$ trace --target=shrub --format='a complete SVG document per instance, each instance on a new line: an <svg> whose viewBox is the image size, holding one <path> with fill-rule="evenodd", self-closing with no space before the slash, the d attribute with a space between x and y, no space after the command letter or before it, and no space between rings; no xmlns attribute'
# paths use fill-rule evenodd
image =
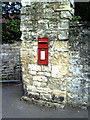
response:
<svg viewBox="0 0 90 120"><path fill-rule="evenodd" d="M77 22L82 18L79 16L73 16L72 18L72 22Z"/></svg>
<svg viewBox="0 0 90 120"><path fill-rule="evenodd" d="M2 24L2 43L13 43L15 41L19 41L21 36L20 27L20 20L14 19L13 20L9 20L5 23Z"/></svg>

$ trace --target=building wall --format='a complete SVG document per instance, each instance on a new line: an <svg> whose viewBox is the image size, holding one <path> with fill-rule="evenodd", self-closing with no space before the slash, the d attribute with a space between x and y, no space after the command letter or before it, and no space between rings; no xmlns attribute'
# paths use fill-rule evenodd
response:
<svg viewBox="0 0 90 120"><path fill-rule="evenodd" d="M69 72L69 52L68 43L69 25L69 21L72 17L73 12L74 12L72 7L70 7L74 5L72 3L66 0L60 3L58 1L57 3L51 2L48 3L38 2L25 3L25 1L21 1L23 6L21 12L21 27L22 35L21 37L22 41L21 50L21 54L22 70L23 86L25 91L25 95L29 97L31 101L32 99L36 102L49 106L55 106L64 107L64 106L66 102L66 84ZM38 47L38 37L48 37L49 39L49 63L47 66L43 65L38 65L37 62L38 55L37 51Z"/></svg>
<svg viewBox="0 0 90 120"><path fill-rule="evenodd" d="M18 42L16 42L12 44L1 44L0 47L0 81L4 82L5 81L6 82L14 80L17 81L17 80L21 80L21 69L20 54L20 44L22 43Z"/></svg>
<svg viewBox="0 0 90 120"><path fill-rule="evenodd" d="M73 24L70 25L70 30L69 28L70 33L69 38L69 50L70 55L69 64L70 62L69 70L71 74L69 74L69 77L67 81L67 97L68 103L74 106L78 106L84 108L87 106L89 106L90 92L89 94L90 86L89 88L90 84L90 61L89 63L90 55L90 47L89 49L90 43L90 27L89 23L84 23L86 22L78 24L77 25Z"/></svg>

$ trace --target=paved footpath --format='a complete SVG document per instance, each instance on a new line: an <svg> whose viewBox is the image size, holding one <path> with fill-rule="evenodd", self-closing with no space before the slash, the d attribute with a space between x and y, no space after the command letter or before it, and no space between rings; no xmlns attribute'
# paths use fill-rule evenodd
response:
<svg viewBox="0 0 90 120"><path fill-rule="evenodd" d="M13 85L7 86L2 87L2 117L5 118L88 118L88 109L84 110L78 108L74 108L67 106L63 109L59 109L51 108L44 107L37 105L31 104L27 102L23 101L20 101L20 99L23 94L22 88L22 84L17 84Z"/></svg>

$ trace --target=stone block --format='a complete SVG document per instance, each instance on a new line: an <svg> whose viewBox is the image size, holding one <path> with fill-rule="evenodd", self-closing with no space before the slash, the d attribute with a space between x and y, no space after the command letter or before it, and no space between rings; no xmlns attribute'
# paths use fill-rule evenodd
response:
<svg viewBox="0 0 90 120"><path fill-rule="evenodd" d="M46 88L38 87L37 90L38 92L42 93L46 94L45 93L47 94L50 93L48 94L52 93L52 89L45 87Z"/></svg>
<svg viewBox="0 0 90 120"><path fill-rule="evenodd" d="M46 31L46 34L50 41L56 41L57 39L57 30L55 30L51 29L53 30L49 29ZM50 32L50 30L51 30L51 31Z"/></svg>
<svg viewBox="0 0 90 120"><path fill-rule="evenodd" d="M75 65L73 66L69 66L69 71L73 73L73 75L78 76L83 76L83 71L82 73L83 66L81 65Z"/></svg>
<svg viewBox="0 0 90 120"><path fill-rule="evenodd" d="M32 97L32 100L34 96L36 99L37 95L39 98L39 93L35 92L32 92L28 91L28 95Z"/></svg>
<svg viewBox="0 0 90 120"><path fill-rule="evenodd" d="M48 81L48 87L52 89L61 89L61 83L62 83L60 78L54 78L50 77Z"/></svg>
<svg viewBox="0 0 90 120"><path fill-rule="evenodd" d="M28 69L31 71L41 71L41 66L34 64L28 64Z"/></svg>
<svg viewBox="0 0 90 120"><path fill-rule="evenodd" d="M56 41L55 43L54 41L54 46L55 48L54 49L58 51L66 51L67 50L68 52L68 42L66 41Z"/></svg>
<svg viewBox="0 0 90 120"><path fill-rule="evenodd" d="M61 72L60 66L56 65L53 65L52 68L52 77L56 78L60 78L60 70Z"/></svg>
<svg viewBox="0 0 90 120"><path fill-rule="evenodd" d="M57 22L49 22L49 29L53 29L52 28L54 29L57 28Z"/></svg>
<svg viewBox="0 0 90 120"><path fill-rule="evenodd" d="M79 51L70 51L70 57L76 59L76 58L79 59L80 57Z"/></svg>
<svg viewBox="0 0 90 120"><path fill-rule="evenodd" d="M33 41L32 44L33 46L37 46L38 44L38 42L37 41Z"/></svg>
<svg viewBox="0 0 90 120"><path fill-rule="evenodd" d="M69 20L62 20L58 23L57 27L58 25L58 29L62 30L65 29L69 29Z"/></svg>
<svg viewBox="0 0 90 120"><path fill-rule="evenodd" d="M33 27L33 23L30 23L26 22L28 23L24 23L20 26L20 30L23 31L29 31L35 29Z"/></svg>
<svg viewBox="0 0 90 120"><path fill-rule="evenodd" d="M47 23L39 23L37 27L38 30L47 30L49 28ZM40 21L39 20L39 22L40 22ZM44 22L44 21L43 20L43 22Z"/></svg>
<svg viewBox="0 0 90 120"><path fill-rule="evenodd" d="M41 76L44 75L44 72L37 72L37 75Z"/></svg>
<svg viewBox="0 0 90 120"><path fill-rule="evenodd" d="M23 0L21 1L22 5L22 6L31 5L31 1L27 0Z"/></svg>
<svg viewBox="0 0 90 120"><path fill-rule="evenodd" d="M42 94L41 92L40 97L41 99L49 101L50 100L52 100L52 95L50 94Z"/></svg>
<svg viewBox="0 0 90 120"><path fill-rule="evenodd" d="M40 87L47 87L47 83L35 81L33 82L33 86Z"/></svg>
<svg viewBox="0 0 90 120"><path fill-rule="evenodd" d="M47 76L51 76L51 74L47 72L38 72L37 75L41 75L42 77L42 75Z"/></svg>
<svg viewBox="0 0 90 120"><path fill-rule="evenodd" d="M36 71L30 71L28 72L32 75L36 75Z"/></svg>
<svg viewBox="0 0 90 120"><path fill-rule="evenodd" d="M43 69L40 69L44 72L48 72L46 73L51 72L51 64L49 62L48 66L44 66L40 67Z"/></svg>
<svg viewBox="0 0 90 120"><path fill-rule="evenodd" d="M61 68L60 72L61 78L65 78L65 80L67 76L68 78L69 71L68 70L68 66L64 65L62 65Z"/></svg>
<svg viewBox="0 0 90 120"><path fill-rule="evenodd" d="M54 65L63 66L67 65L68 67L69 64L68 59L69 55L68 52L58 52L56 51L52 56L51 60L51 64Z"/></svg>
<svg viewBox="0 0 90 120"><path fill-rule="evenodd" d="M43 76L34 76L33 79L35 81L43 82L47 82L47 80L48 82L47 77Z"/></svg>
<svg viewBox="0 0 90 120"><path fill-rule="evenodd" d="M74 65L78 65L76 64L80 65L81 63L80 59L76 58L71 58L70 60L69 58L69 63Z"/></svg>
<svg viewBox="0 0 90 120"><path fill-rule="evenodd" d="M46 13L51 13L55 11L53 9L49 7L50 8L47 8L43 9L43 12Z"/></svg>
<svg viewBox="0 0 90 120"><path fill-rule="evenodd" d="M68 38L68 34L69 36L68 30L61 30L63 31L59 30L58 33L58 40L67 40Z"/></svg>
<svg viewBox="0 0 90 120"><path fill-rule="evenodd" d="M38 37L44 37L46 34L46 32L44 32L44 28L42 29L37 29L37 33Z"/></svg>
<svg viewBox="0 0 90 120"><path fill-rule="evenodd" d="M64 11L69 11L71 9L70 4L70 2L66 1L63 2L63 1L60 3L58 3L54 4L54 11L59 11L57 12Z"/></svg>
<svg viewBox="0 0 90 120"><path fill-rule="evenodd" d="M22 32L21 38L19 39L24 40L28 40L32 38L31 31L30 33L28 32ZM23 31L22 28L21 31ZM23 45L23 44L22 43L22 45Z"/></svg>
<svg viewBox="0 0 90 120"><path fill-rule="evenodd" d="M60 17L63 18L72 19L72 15L71 15L70 11L61 11Z"/></svg>
<svg viewBox="0 0 90 120"><path fill-rule="evenodd" d="M32 86L28 84L27 87L27 91L36 92L37 92L37 88L34 86Z"/></svg>
<svg viewBox="0 0 90 120"><path fill-rule="evenodd" d="M52 76L51 75L51 73L45 72L44 71L44 75L48 77Z"/></svg>

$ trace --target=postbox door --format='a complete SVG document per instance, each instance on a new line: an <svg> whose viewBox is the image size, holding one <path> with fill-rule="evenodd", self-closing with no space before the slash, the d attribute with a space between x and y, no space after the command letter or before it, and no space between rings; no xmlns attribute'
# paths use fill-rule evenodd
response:
<svg viewBox="0 0 90 120"><path fill-rule="evenodd" d="M39 48L38 51L38 64L43 65L48 65L48 49L44 48Z"/></svg>

